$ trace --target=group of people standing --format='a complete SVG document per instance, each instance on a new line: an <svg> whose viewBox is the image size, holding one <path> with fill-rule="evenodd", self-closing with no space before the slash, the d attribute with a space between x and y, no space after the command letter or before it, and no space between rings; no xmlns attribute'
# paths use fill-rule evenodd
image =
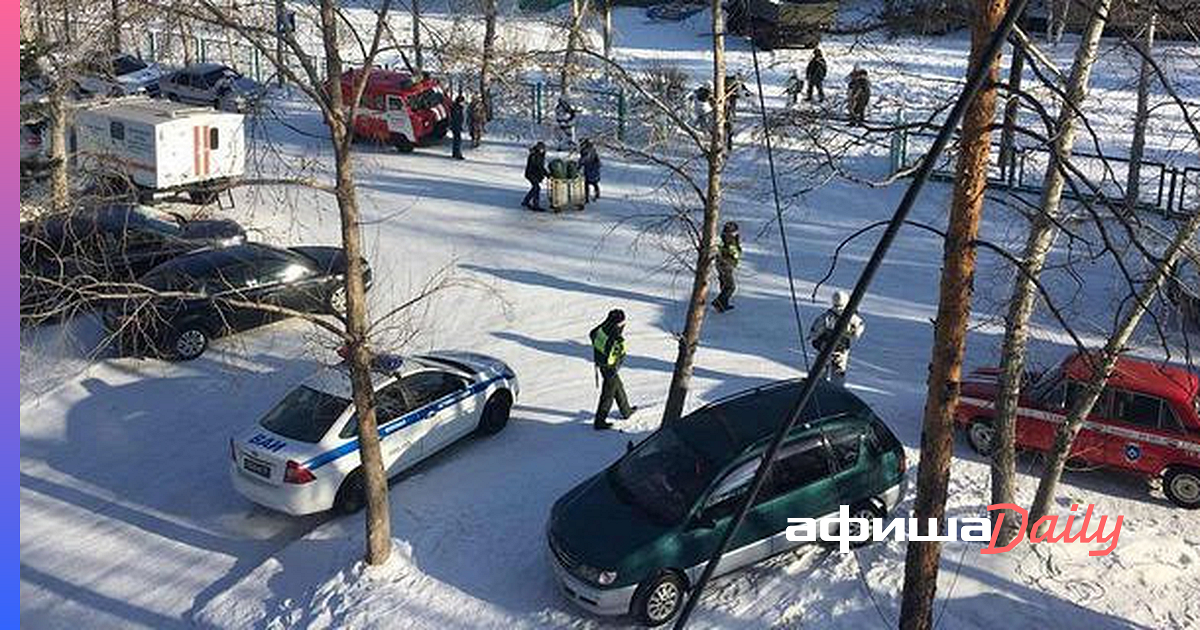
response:
<svg viewBox="0 0 1200 630"><path fill-rule="evenodd" d="M524 174L525 178L531 187L522 201L522 206L534 210L540 210L541 184L549 174L546 162L546 154L547 150L545 142L540 141L529 148ZM600 199L601 161L597 150L590 139L584 139L579 145L578 163L584 177L585 185L585 203Z"/></svg>
<svg viewBox="0 0 1200 630"><path fill-rule="evenodd" d="M795 107L803 93L805 102L812 102L815 93L818 102L825 102L824 83L828 73L828 65L820 48L816 48L805 70L805 75L803 80L794 69L785 84L788 108ZM851 126L865 124L866 111L869 104L871 89L867 71L856 64L847 79L847 107Z"/></svg>
<svg viewBox="0 0 1200 630"><path fill-rule="evenodd" d="M487 108L482 99L476 97L471 100L469 106L465 103L465 97L460 93L451 104L449 115L449 128L452 138L452 159L465 159L462 153L462 136L465 123L470 133L471 148L476 148L480 146L488 117Z"/></svg>

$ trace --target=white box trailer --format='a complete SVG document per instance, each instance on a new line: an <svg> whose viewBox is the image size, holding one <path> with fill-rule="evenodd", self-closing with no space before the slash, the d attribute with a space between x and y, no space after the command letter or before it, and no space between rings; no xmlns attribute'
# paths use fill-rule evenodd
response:
<svg viewBox="0 0 1200 630"><path fill-rule="evenodd" d="M75 122L77 155L88 168L107 172L134 183L142 200L152 198L156 192L187 192L197 203L209 203L236 178L245 172L245 149L244 118L240 113L221 112L211 109L140 97L116 100L78 111Z"/></svg>

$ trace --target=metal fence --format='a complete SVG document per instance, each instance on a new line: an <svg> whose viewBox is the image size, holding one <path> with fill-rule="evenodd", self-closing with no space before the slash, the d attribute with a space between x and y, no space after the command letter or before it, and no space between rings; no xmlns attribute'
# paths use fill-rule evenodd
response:
<svg viewBox="0 0 1200 630"><path fill-rule="evenodd" d="M1143 160L1139 174L1138 209L1153 211L1169 217L1190 215L1200 212L1200 167L1177 167L1150 160ZM1064 198L1124 205L1126 183L1130 162L1127 158L1086 152L1074 152L1070 160L1072 170L1067 173L1077 186L1068 186L1063 193ZM1048 148L1040 146L1015 146L1009 164L1002 166L1000 144L994 142L989 156L988 179L990 185L1022 192L1040 193L1044 186L1044 178L1052 156ZM895 172L914 166L933 143L934 134L903 129L896 132L892 140L892 167ZM934 178L945 180L953 179L957 155L956 147L950 147L940 156L932 174ZM1088 183L1081 182L1080 175L1086 178Z"/></svg>

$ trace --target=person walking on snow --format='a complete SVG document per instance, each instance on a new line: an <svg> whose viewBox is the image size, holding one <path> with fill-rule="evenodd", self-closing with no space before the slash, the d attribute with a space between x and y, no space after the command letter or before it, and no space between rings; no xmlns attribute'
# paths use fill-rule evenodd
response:
<svg viewBox="0 0 1200 630"><path fill-rule="evenodd" d="M793 69L785 85L785 92L788 98L787 103L788 108L795 107L804 88L804 80L800 79L797 70Z"/></svg>
<svg viewBox="0 0 1200 630"><path fill-rule="evenodd" d="M834 349L831 359L824 377L835 384L844 385L849 361L851 344L859 338L865 330L865 324L857 314L852 314L849 327ZM810 331L810 339L814 348L820 351L831 341L837 321L848 302L848 296L844 291L838 290L833 293L831 307L822 314L812 325Z"/></svg>
<svg viewBox="0 0 1200 630"><path fill-rule="evenodd" d="M730 221L724 224L721 236L722 242L718 249L718 255L716 261L720 291L718 296L713 302L714 308L719 312L723 312L733 309L734 305L730 301L736 290L735 270L739 263L742 253L738 228L736 222Z"/></svg>
<svg viewBox="0 0 1200 630"><path fill-rule="evenodd" d="M870 98L870 84L866 70L856 66L849 76L848 93L848 102L851 126L864 125L865 117Z"/></svg>
<svg viewBox="0 0 1200 630"><path fill-rule="evenodd" d="M576 145L575 126L577 111L565 95L559 98L555 111L555 116L559 131L559 141L558 146L559 150L566 150L574 148Z"/></svg>
<svg viewBox="0 0 1200 630"><path fill-rule="evenodd" d="M452 158L460 160L464 159L462 152L462 135L465 112L464 111L464 97L460 94L452 104L449 119L450 128L452 135Z"/></svg>
<svg viewBox="0 0 1200 630"><path fill-rule="evenodd" d="M486 109L481 99L477 98L473 98L468 107L468 123L470 134L472 148L479 148L487 120Z"/></svg>
<svg viewBox="0 0 1200 630"><path fill-rule="evenodd" d="M589 139L584 139L581 144L580 165L583 171L585 182L585 203L600 198L600 189L599 184L600 180L601 162L596 149Z"/></svg>
<svg viewBox="0 0 1200 630"><path fill-rule="evenodd" d="M815 48L813 56L806 68L806 77L808 85L805 101L812 101L813 91L817 91L819 102L824 102L825 98L823 87L823 83L827 74L827 65L820 48Z"/></svg>
<svg viewBox="0 0 1200 630"><path fill-rule="evenodd" d="M524 199L522 205L532 210L540 210L540 185L546 176L545 153L545 143L540 141L530 148L524 174L531 187Z"/></svg>
<svg viewBox="0 0 1200 630"><path fill-rule="evenodd" d="M604 322L592 329L589 335L593 351L593 362L602 379L600 396L593 424L594 430L603 430L611 428L612 424L607 421L614 399L623 418L628 420L638 408L629 404L619 373L620 368L626 355L625 341L623 335L625 315L621 309L614 309L609 312Z"/></svg>

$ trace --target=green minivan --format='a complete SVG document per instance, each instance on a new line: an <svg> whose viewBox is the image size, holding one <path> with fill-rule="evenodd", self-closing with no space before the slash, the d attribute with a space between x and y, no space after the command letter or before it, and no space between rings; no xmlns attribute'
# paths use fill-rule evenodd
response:
<svg viewBox="0 0 1200 630"><path fill-rule="evenodd" d="M690 585L718 544L771 439L798 398L802 382L791 380L765 385L710 404L651 434L609 467L573 488L554 503L546 528L551 562L564 595L582 608L598 615L630 615L650 626L663 624L675 616ZM761 493L716 570L720 575L796 547L785 535L789 517L820 518L848 505L854 517L883 518L903 497L906 462L903 446L867 405L844 388L822 381L784 445Z"/></svg>

